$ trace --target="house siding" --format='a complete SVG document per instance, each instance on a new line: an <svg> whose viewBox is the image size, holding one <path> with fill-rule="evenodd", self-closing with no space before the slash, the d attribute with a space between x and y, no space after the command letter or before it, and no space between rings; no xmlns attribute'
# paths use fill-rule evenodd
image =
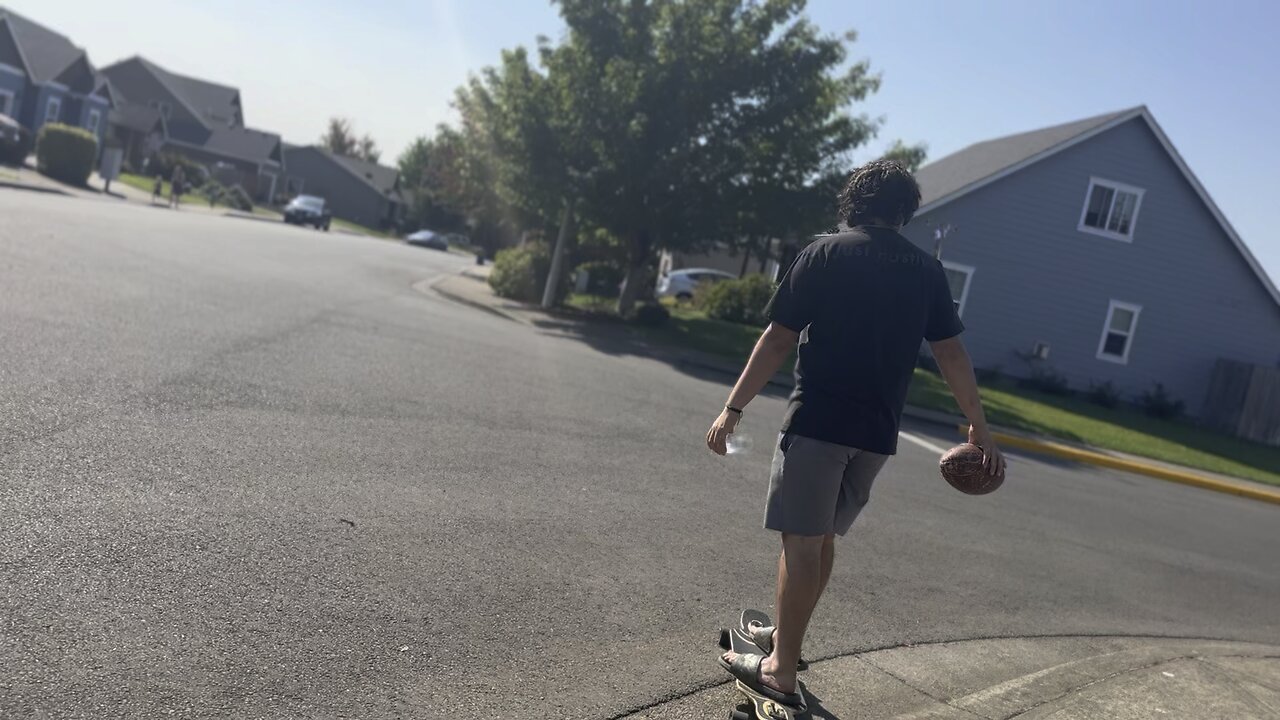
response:
<svg viewBox="0 0 1280 720"><path fill-rule="evenodd" d="M25 76L15 74L0 69L0 94L12 94L7 114L21 123L21 111L23 104L23 100L27 84Z"/></svg>
<svg viewBox="0 0 1280 720"><path fill-rule="evenodd" d="M289 177L303 182L300 194L315 195L325 198L331 210L333 216L368 227L380 227L387 215L389 200L372 187L357 178L322 153L311 148L297 148L285 151L285 165Z"/></svg>
<svg viewBox="0 0 1280 720"><path fill-rule="evenodd" d="M50 98L59 98L60 106L56 122L65 123L68 116L68 93L64 91L46 85L38 87L34 93L35 101L28 107L23 107L29 118L29 125L35 133L45 124L47 108Z"/></svg>
<svg viewBox="0 0 1280 720"><path fill-rule="evenodd" d="M921 247L933 250L932 227L949 223L956 228L944 242L942 259L975 267L964 312L966 343L977 367L1001 367L1010 374L1026 375L1027 367L1013 352L1028 351L1037 340L1052 346L1048 365L1065 376L1075 388L1087 388L1091 382L1110 381L1128 395L1137 395L1159 381L1194 412L1200 408L1216 359L1223 357L1272 367L1280 363L1280 308L1258 279L1140 116L913 220L904 233ZM1130 243L1081 232L1078 226L1091 176L1145 189ZM1126 366L1096 358L1111 300L1142 306Z"/></svg>

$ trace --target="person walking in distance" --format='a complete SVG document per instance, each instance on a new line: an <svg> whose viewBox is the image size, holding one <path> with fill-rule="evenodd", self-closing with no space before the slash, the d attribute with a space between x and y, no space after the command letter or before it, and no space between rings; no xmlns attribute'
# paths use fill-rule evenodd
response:
<svg viewBox="0 0 1280 720"><path fill-rule="evenodd" d="M181 165L175 165L173 171L171 178L170 197L170 206L175 209L179 208L181 196L184 190L185 178L184 172Z"/></svg>
<svg viewBox="0 0 1280 720"><path fill-rule="evenodd" d="M899 422L921 344L927 340L943 376L970 424L969 440L983 449L986 471L996 476L1004 472L1004 460L988 429L969 356L959 336L963 331L941 263L898 233L918 209L921 195L914 177L897 162L880 160L855 169L838 199L841 232L819 237L797 255L765 310L770 323L761 336L724 407L705 435L708 448L722 455L747 406L798 345L795 382L773 458L763 526L780 533L782 547L777 569L776 628L770 633L757 633L760 654L725 653L719 660L727 670L757 692L787 705L799 705L795 672L809 621L834 567L834 536L845 534L868 501L873 479L896 449Z"/></svg>
<svg viewBox="0 0 1280 720"><path fill-rule="evenodd" d="M154 179L152 196L151 197L151 203L154 204L162 197L163 189L163 180L161 175L157 173Z"/></svg>

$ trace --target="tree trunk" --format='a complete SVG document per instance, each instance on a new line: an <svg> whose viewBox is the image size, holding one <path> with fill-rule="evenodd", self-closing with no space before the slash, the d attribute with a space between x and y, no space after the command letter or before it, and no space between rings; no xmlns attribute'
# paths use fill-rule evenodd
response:
<svg viewBox="0 0 1280 720"><path fill-rule="evenodd" d="M572 201L566 201L562 214L559 232L553 251L549 272L545 283L541 306L545 309L549 309L555 305L558 299L557 294L563 269L563 260L567 244L572 231L574 220Z"/></svg>
<svg viewBox="0 0 1280 720"><path fill-rule="evenodd" d="M617 306L617 313L624 317L629 317L633 310L644 282L650 258L651 244L647 231L640 231L632 235L629 245L627 273Z"/></svg>
<svg viewBox="0 0 1280 720"><path fill-rule="evenodd" d="M760 274L764 274L766 270L768 261L770 257L770 253L772 242L771 238L764 238L761 249L759 270Z"/></svg>
<svg viewBox="0 0 1280 720"><path fill-rule="evenodd" d="M748 239L743 246L743 259L739 274L739 279L745 277L751 257L751 241Z"/></svg>

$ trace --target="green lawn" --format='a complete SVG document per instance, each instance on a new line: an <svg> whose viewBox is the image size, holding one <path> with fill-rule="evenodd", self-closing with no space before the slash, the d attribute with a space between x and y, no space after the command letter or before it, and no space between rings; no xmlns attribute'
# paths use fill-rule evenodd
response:
<svg viewBox="0 0 1280 720"><path fill-rule="evenodd" d="M122 173L114 180L151 194L154 184L154 179L134 174ZM204 202L206 200L188 191L181 196L180 202ZM162 189L161 200L168 201L171 185L168 181L162 181Z"/></svg>
<svg viewBox="0 0 1280 720"><path fill-rule="evenodd" d="M1187 423L1156 419L1130 408L1107 409L1075 396L1062 397L1047 395L1014 386L1010 381L981 387L981 392L988 419L994 425L1132 454L1280 486L1280 448L1271 448L1195 427ZM933 373L917 369L908 398L911 405L960 414L942 378Z"/></svg>
<svg viewBox="0 0 1280 720"><path fill-rule="evenodd" d="M1017 387L1011 380L984 385L981 390L988 418L993 425L1150 458L1280 486L1280 448L1271 448L1195 427L1188 423L1155 419L1131 408L1107 409L1075 396L1053 396ZM711 319L698 310L685 306L667 305L672 312L671 322L662 328L634 328L642 338L655 343L694 349L738 363L745 362L762 330L758 328ZM959 414L958 409L940 376L917 369L908 397L909 405ZM566 304L581 310L611 314L615 300L573 294Z"/></svg>
<svg viewBox="0 0 1280 720"><path fill-rule="evenodd" d="M395 239L395 236L389 233L360 225L336 217L331 219L331 227L379 238L386 239Z"/></svg>

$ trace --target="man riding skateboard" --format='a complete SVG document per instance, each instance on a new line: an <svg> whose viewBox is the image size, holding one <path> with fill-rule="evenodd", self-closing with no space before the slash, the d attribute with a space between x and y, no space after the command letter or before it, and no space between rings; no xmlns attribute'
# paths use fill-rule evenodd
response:
<svg viewBox="0 0 1280 720"><path fill-rule="evenodd" d="M782 549L777 569L776 629L755 635L762 654L725 652L720 663L750 688L785 705L800 705L795 671L809 619L829 579L834 559L834 535L845 535L868 500L873 479L896 448L900 418L921 343L928 341L942 374L970 424L970 441L984 449L984 466L993 476L1003 473L1004 460L987 427L969 357L959 337L963 329L941 264L898 233L917 211L921 195L916 181L898 162L881 160L856 168L838 199L842 232L818 238L796 257L766 309L770 324L757 343L724 408L707 433L707 446L721 456L745 408L798 345L795 382L772 462L763 526L781 533Z"/></svg>

